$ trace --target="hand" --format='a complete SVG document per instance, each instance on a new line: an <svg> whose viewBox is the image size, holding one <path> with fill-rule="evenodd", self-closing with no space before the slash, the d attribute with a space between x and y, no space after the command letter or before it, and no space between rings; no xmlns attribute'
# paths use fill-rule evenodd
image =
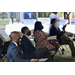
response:
<svg viewBox="0 0 75 75"><path fill-rule="evenodd" d="M31 62L38 62L38 60L36 59L31 59Z"/></svg>
<svg viewBox="0 0 75 75"><path fill-rule="evenodd" d="M50 37L49 33L48 35L44 35L47 37Z"/></svg>
<svg viewBox="0 0 75 75"><path fill-rule="evenodd" d="M64 30L62 31L65 31L66 25L64 25L62 29Z"/></svg>

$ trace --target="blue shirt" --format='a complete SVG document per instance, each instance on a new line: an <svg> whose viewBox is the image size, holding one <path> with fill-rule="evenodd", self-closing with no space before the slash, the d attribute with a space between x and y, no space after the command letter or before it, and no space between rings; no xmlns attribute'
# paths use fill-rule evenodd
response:
<svg viewBox="0 0 75 75"><path fill-rule="evenodd" d="M28 14L29 14L29 18L32 18L31 15L30 11Z"/></svg>

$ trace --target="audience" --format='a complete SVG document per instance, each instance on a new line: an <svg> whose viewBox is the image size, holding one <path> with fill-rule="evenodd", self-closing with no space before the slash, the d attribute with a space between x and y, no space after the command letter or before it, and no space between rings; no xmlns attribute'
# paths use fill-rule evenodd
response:
<svg viewBox="0 0 75 75"><path fill-rule="evenodd" d="M65 29L66 25L64 25L62 29L64 30L62 31L57 27L56 26L57 20L55 18L51 20L51 24L52 24L50 31L50 36L52 36L56 35L58 40L59 40L59 43L62 44L68 44L70 48L72 53L71 52L73 58L74 56L75 58L75 50L73 42L66 34L65 36Z"/></svg>
<svg viewBox="0 0 75 75"><path fill-rule="evenodd" d="M11 42L8 48L6 57L8 58L9 62L31 62L29 61L33 62L37 62L38 60L37 59L33 59L29 60L30 59L27 60L23 59L23 57L20 49L18 45L18 39L20 38L20 34L17 32L15 31L10 34Z"/></svg>
<svg viewBox="0 0 75 75"><path fill-rule="evenodd" d="M44 47L47 47L50 51L54 51L54 53L51 57L53 61L54 56L57 51L55 47L52 45L51 44L47 38L48 37L50 36L48 35L44 32L42 31L43 27L41 22L37 21L35 24L34 31L34 36L36 44L37 49Z"/></svg>
<svg viewBox="0 0 75 75"><path fill-rule="evenodd" d="M72 40L66 35L65 36L65 31L66 25L64 25L62 29L63 29L62 32L59 28L59 26L58 22L60 21L58 15L57 17L57 12L53 12L50 17L51 21L49 30L49 34L46 34L43 30L42 32L43 27L42 23L39 21L38 20L35 24L33 36L34 35L35 46L37 47L34 47L34 46L28 37L31 35L31 32L28 27L23 27L21 30L21 31L23 34L22 38L21 39L21 46L23 53L22 53L18 43L19 43L20 36L19 32L15 31L10 34L11 41L8 48L6 56L8 58L9 62L36 62L39 60L37 59L44 58L48 58L47 61L48 62L49 62L53 61L54 57L54 56L56 53L58 49L59 48L57 48L53 45L52 44L47 38L51 36L52 36L56 35L58 40L59 40L59 43L62 44L68 44L71 50L71 53L72 57L75 57L75 48ZM33 13L31 12L25 12L24 15L24 19L30 19L34 18L33 19L35 18ZM4 42L5 40L1 37Z"/></svg>
<svg viewBox="0 0 75 75"><path fill-rule="evenodd" d="M21 30L21 31L24 35L22 37L21 45L23 52L23 56L25 59L29 59L36 58L36 59L43 58L48 58L48 60L46 61L50 62L51 60L50 52L49 51L47 47L43 47L43 48L36 49L36 47L34 47L32 43L28 37L29 36L31 35L31 32L28 27L23 27Z"/></svg>
<svg viewBox="0 0 75 75"><path fill-rule="evenodd" d="M33 13L31 12L24 12L24 19L35 19L35 17Z"/></svg>

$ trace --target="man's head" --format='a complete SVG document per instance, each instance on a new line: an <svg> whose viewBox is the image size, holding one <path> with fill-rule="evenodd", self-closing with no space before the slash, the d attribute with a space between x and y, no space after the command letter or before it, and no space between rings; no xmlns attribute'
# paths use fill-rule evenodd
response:
<svg viewBox="0 0 75 75"><path fill-rule="evenodd" d="M59 12L53 12L51 13L57 14Z"/></svg>
<svg viewBox="0 0 75 75"><path fill-rule="evenodd" d="M54 17L54 19L51 19L51 24L54 25L58 22L57 21Z"/></svg>
<svg viewBox="0 0 75 75"><path fill-rule="evenodd" d="M19 40L20 36L19 32L15 31L10 34L11 41L18 43L18 38Z"/></svg>
<svg viewBox="0 0 75 75"><path fill-rule="evenodd" d="M31 32L28 27L23 27L21 30L21 32L27 36L31 35Z"/></svg>

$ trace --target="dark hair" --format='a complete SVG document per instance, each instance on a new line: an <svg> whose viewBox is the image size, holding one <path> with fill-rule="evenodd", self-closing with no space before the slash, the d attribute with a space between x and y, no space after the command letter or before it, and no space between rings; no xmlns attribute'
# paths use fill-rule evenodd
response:
<svg viewBox="0 0 75 75"><path fill-rule="evenodd" d="M43 24L39 21L38 20L35 24L34 30L34 34L36 30L41 30L41 24Z"/></svg>
<svg viewBox="0 0 75 75"><path fill-rule="evenodd" d="M59 12L53 12L51 13L57 14Z"/></svg>
<svg viewBox="0 0 75 75"><path fill-rule="evenodd" d="M55 19L51 19L51 24L53 24L54 23L56 19L54 18Z"/></svg>
<svg viewBox="0 0 75 75"><path fill-rule="evenodd" d="M21 31L24 35L25 30L29 27L22 27Z"/></svg>

